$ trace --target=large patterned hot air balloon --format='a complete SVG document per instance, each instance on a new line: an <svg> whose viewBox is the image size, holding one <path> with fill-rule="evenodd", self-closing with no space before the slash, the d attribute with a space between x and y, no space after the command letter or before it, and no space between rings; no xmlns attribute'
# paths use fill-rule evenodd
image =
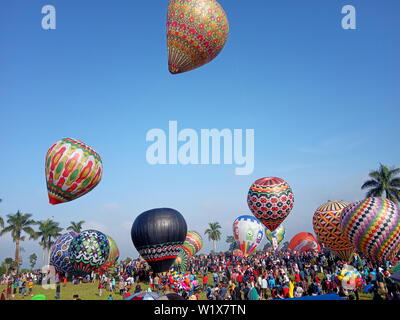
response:
<svg viewBox="0 0 400 320"><path fill-rule="evenodd" d="M180 252L187 233L187 225L183 216L177 210L166 208L160 208L147 211L139 215L135 220L132 226L131 233L131 237L134 245L140 254L147 262L155 273L167 272Z"/></svg>
<svg viewBox="0 0 400 320"><path fill-rule="evenodd" d="M314 251L319 252L321 249L321 247L316 239L313 234L306 232L301 232L293 237L289 243L289 249L292 251L299 253L309 251Z"/></svg>
<svg viewBox="0 0 400 320"><path fill-rule="evenodd" d="M173 74L183 73L205 65L215 58L222 50L227 40L229 31L229 23L226 15L223 9L216 0L170 0L168 8L167 23L167 35L168 55L169 71Z"/></svg>
<svg viewBox="0 0 400 320"><path fill-rule="evenodd" d="M111 237L107 235L107 237L109 245L110 248L108 257L106 261L99 269L99 271L106 271L118 260L119 256L119 251L118 247L116 243Z"/></svg>
<svg viewBox="0 0 400 320"><path fill-rule="evenodd" d="M79 274L87 274L97 270L105 263L109 255L110 249L109 242L107 236L101 232L94 230L85 230L72 240L68 251L71 263L73 264L74 273Z"/></svg>
<svg viewBox="0 0 400 320"><path fill-rule="evenodd" d="M239 217L234 221L233 226L233 231L234 237L240 249L245 257L249 256L255 251L257 247L261 242L263 238L264 234L264 228L262 224L253 216L248 215L244 215Z"/></svg>
<svg viewBox="0 0 400 320"><path fill-rule="evenodd" d="M282 178L270 177L268 178L262 178L254 182L250 188L247 199L248 205L253 215L257 218L271 231L275 231L289 214L291 212L294 205L294 196L291 188Z"/></svg>
<svg viewBox="0 0 400 320"><path fill-rule="evenodd" d="M51 249L50 254L50 265L54 266L57 272L64 273L72 273L73 269L73 266L70 260L69 252L69 248L72 241L74 239L78 236L78 233L71 231L60 236L54 243Z"/></svg>
<svg viewBox="0 0 400 320"><path fill-rule="evenodd" d="M354 250L353 246L344 235L341 228L341 221L343 209L350 204L345 201L329 201L316 210L313 217L313 228L318 240L331 250L343 260L349 262L353 256Z"/></svg>
<svg viewBox="0 0 400 320"><path fill-rule="evenodd" d="M383 262L393 260L396 254L400 249L400 219L399 210L396 204L389 200L384 198L373 197L353 203L346 207L343 211L341 226L344 234L357 250L358 249L373 261L378 261Z"/></svg>
<svg viewBox="0 0 400 320"><path fill-rule="evenodd" d="M280 225L277 229L271 232L270 229L269 231L267 228L265 232L267 241L271 244L275 251L278 247L283 241L285 237L285 229L283 225Z"/></svg>
<svg viewBox="0 0 400 320"><path fill-rule="evenodd" d="M80 197L89 192L98 185L101 179L103 170L100 156L90 147L84 143L75 139L65 138L55 143L48 151L46 157L46 176L49 201L52 205L71 201Z"/></svg>
<svg viewBox="0 0 400 320"><path fill-rule="evenodd" d="M203 245L203 241L202 237L198 232L194 231L189 231L186 236L186 237L185 241L183 245L183 249L187 255L189 257L193 256L198 252L200 251Z"/></svg>

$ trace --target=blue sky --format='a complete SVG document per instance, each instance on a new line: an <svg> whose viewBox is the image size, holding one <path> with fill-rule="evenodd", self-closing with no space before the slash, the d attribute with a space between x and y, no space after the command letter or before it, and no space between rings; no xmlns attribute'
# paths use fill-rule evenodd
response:
<svg viewBox="0 0 400 320"><path fill-rule="evenodd" d="M165 29L167 1L99 1L55 0L39 1L5 0L0 2L0 144L1 155L0 178L0 216L20 211L33 213L36 220L52 218L66 227L70 221L86 220L85 228L95 228L112 236L119 245L122 257L137 255L130 240L130 228L136 216L146 210L163 206L175 208L185 216L189 229L203 233L209 221L219 221L223 227L223 240L219 245L219 249L226 249L225 238L231 234L232 223L237 216L249 213L246 201L247 190L253 181L263 176L280 176L291 185L295 194L295 208L285 223L288 238L301 231L312 231L311 218L316 207L330 199L354 201L364 196L360 187L370 171L381 163L398 166L400 151L397 145L400 89L399 2L394 0L336 1L306 0L252 1L220 0L230 20L229 40L219 57L204 67L184 74L172 76L168 73ZM234 166L150 166L146 161L146 132L153 128L168 129L168 120L177 120L179 128L255 129L255 170L251 176L234 176ZM104 174L100 185L89 194L73 202L54 206L48 204L44 173L44 157L51 144L64 137L77 138L94 147L103 158ZM49 3L57 9L57 30L46 31L41 28L41 8ZM357 9L357 30L343 30L341 8L349 3ZM0 238L0 260L14 255L14 245L7 235ZM42 254L37 244L26 240L24 258L33 252ZM205 241L204 253L212 247Z"/></svg>

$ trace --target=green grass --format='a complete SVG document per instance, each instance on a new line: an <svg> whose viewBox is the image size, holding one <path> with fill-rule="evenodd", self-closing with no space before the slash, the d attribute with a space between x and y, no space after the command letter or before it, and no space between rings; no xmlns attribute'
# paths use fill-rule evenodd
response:
<svg viewBox="0 0 400 320"><path fill-rule="evenodd" d="M97 281L94 283L84 283L77 285L73 285L72 283L68 282L66 286L61 283L61 300L72 300L74 295L78 295L83 300L107 300L110 293L107 290L103 289L102 296L98 296ZM56 289L45 289L40 285L35 285L33 288L33 295L42 294L46 296L47 300L55 300L56 293ZM123 300L124 298L119 295L118 283L117 281L115 293L111 293L114 300ZM29 294L23 298L18 292L15 297L10 300L31 300L32 298ZM365 294L361 292L359 295L361 300L372 300L372 294ZM147 283L140 283L141 287L143 291L147 290L149 286ZM200 300L206 300L205 292L201 292L199 295ZM212 278L212 274L209 274L209 284L213 283ZM6 290L6 286L0 284L0 293L3 289ZM202 284L201 277L198 275L199 283ZM322 279L323 274L319 274L320 279ZM134 290L135 284L131 290L132 293ZM270 298L271 294L272 293L268 292Z"/></svg>

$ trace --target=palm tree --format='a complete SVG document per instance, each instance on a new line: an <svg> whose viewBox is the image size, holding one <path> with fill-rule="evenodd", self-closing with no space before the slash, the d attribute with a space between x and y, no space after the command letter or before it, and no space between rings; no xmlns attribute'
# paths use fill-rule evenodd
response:
<svg viewBox="0 0 400 320"><path fill-rule="evenodd" d="M82 225L86 222L84 221L75 222L71 221L70 224L70 226L66 229L77 233L80 233L82 229Z"/></svg>
<svg viewBox="0 0 400 320"><path fill-rule="evenodd" d="M0 227L4 227L4 221L2 217L0 217ZM0 197L0 202L2 202L2 200Z"/></svg>
<svg viewBox="0 0 400 320"><path fill-rule="evenodd" d="M211 240L213 243L213 248L214 254L216 251L216 241L219 241L221 238L221 233L219 229L221 229L221 227L219 223L217 222L213 222L215 223L209 223L209 228L203 233L208 235L209 242Z"/></svg>
<svg viewBox="0 0 400 320"><path fill-rule="evenodd" d="M48 261L50 250L54 242L53 239L59 237L63 228L60 228L58 223L50 219L46 219L46 220L38 222L39 228L38 227L39 231L36 234L36 238L40 238L40 242L39 243L41 246L43 250L42 255L42 265L43 267L46 263L45 264L46 260ZM47 254L47 260L45 257Z"/></svg>
<svg viewBox="0 0 400 320"><path fill-rule="evenodd" d="M230 253L231 252L235 250L238 249L238 246L236 241L234 237L235 236L227 236L226 241L226 243L230 244L229 249Z"/></svg>
<svg viewBox="0 0 400 320"><path fill-rule="evenodd" d="M396 203L400 201L400 177L397 176L400 174L400 168L390 168L381 164L380 163L380 168L377 170L369 172L369 177L373 178L369 180L362 185L361 189L369 189L365 197L381 197L386 196L386 198Z"/></svg>
<svg viewBox="0 0 400 320"><path fill-rule="evenodd" d="M26 214L22 213L18 210L16 214L12 215L7 215L7 226L0 232L0 236L6 233L10 232L12 237L13 241L16 245L15 254L15 261L17 265L17 271L18 271L20 259L20 243L25 240L25 236L23 236L23 232L29 235L29 239L35 239L35 232L32 227L32 226L36 224L35 220L30 219L32 216L32 214Z"/></svg>

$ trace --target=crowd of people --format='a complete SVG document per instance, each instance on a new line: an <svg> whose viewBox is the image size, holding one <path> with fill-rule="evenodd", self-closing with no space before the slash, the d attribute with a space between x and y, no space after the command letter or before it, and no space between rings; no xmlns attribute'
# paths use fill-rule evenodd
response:
<svg viewBox="0 0 400 320"><path fill-rule="evenodd" d="M71 279L73 285L85 282L93 282L97 284L97 295L112 300L117 296L121 299L125 299L134 294L143 291L143 288L160 294L177 293L186 299L195 300L200 299L201 295L210 300L263 300L296 298L329 294L336 294L342 298L360 300L360 294L372 294L372 300L400 300L400 284L392 279L390 271L393 265L389 263L381 264L374 264L356 254L348 264L360 275L356 282L342 281L339 275L345 264L328 251L319 253L309 252L294 254L288 251L282 250L277 252L269 251L258 252L248 257L233 256L232 253L201 255L189 258L186 267L186 283L183 287L177 286L173 273L177 271L173 269L166 273L160 274L154 274L148 267L144 260L140 259L123 261L102 273L93 272L85 277L76 277ZM13 298L17 293L24 297L31 294L34 286L41 283L43 275L38 272L1 276L0 282L7 287L4 298ZM57 280L57 296L59 297L60 285L63 281L66 286L67 277L60 276Z"/></svg>

